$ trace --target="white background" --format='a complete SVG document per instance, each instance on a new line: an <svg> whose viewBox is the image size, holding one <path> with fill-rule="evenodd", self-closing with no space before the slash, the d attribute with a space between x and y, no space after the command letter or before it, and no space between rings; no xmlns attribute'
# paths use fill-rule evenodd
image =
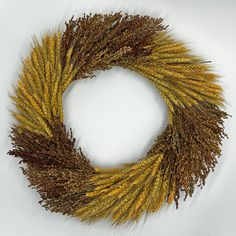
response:
<svg viewBox="0 0 236 236"><path fill-rule="evenodd" d="M104 236L119 235L192 236L236 236L236 147L236 98L236 34L235 30L236 16L236 1L232 0L197 0L178 0L174 1L166 0L54 0L0 0L0 176L0 236L66 236L89 235ZM223 76L219 79L225 90L226 109L233 117L225 123L229 139L224 141L222 154L215 172L210 175L203 190L197 190L192 198L180 203L180 207L177 211L174 205L170 207L164 207L160 212L148 217L145 221L131 227L122 227L115 229L104 220L92 225L83 225L79 220L46 211L38 205L39 197L34 190L27 188L28 183L21 171L17 160L10 157L6 154L10 147L9 133L11 121L8 110L11 106L8 97L8 93L16 82L21 63L21 58L27 55L33 34L41 37L42 33L50 29L63 28L63 22L73 15L80 16L85 12L108 12L120 10L133 14L146 14L156 17L164 17L172 32L176 37L185 40L196 54L202 55L204 59L213 61L214 70ZM98 73L95 79L75 82L68 90L64 97L64 108L67 126L73 128L74 136L78 138L78 145L91 160L93 164L101 166L111 166L138 159L148 150L154 137L165 128L167 115L166 107L158 93L151 84L139 76L128 71L117 68L110 71Z"/></svg>

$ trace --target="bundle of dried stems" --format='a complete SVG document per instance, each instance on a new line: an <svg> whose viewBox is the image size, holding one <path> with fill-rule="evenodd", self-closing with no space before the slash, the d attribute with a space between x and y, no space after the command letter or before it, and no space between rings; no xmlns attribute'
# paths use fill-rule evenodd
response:
<svg viewBox="0 0 236 236"><path fill-rule="evenodd" d="M174 39L168 33L160 18L156 19L148 16L131 15L119 13L105 15L99 14L85 16L67 21L65 31L45 34L41 42L35 39L30 55L23 60L23 64L14 93L11 97L16 107L12 114L18 122L13 128L11 136L13 148L8 154L21 158L21 162L25 163L22 171L27 177L31 186L37 189L41 196L43 206L52 211L79 217L83 221L93 221L107 216L117 225L127 222L134 222L139 220L143 213L148 213L158 211L166 201L169 205L174 200L177 206L181 191L185 192L185 197L192 196L195 187L204 185L206 177L214 169L221 152L221 141L225 135L224 131L223 122L228 116L222 109L223 104L222 89L217 83L217 75L212 72L208 63L190 53L184 43ZM169 109L169 123L164 132L157 137L153 146L146 156L136 163L125 164L117 168L94 168L80 150L76 150L75 143L71 130L66 131L63 121L62 94L73 80L91 77L95 70L107 70L113 66L120 66L135 71L148 79L156 86Z"/></svg>

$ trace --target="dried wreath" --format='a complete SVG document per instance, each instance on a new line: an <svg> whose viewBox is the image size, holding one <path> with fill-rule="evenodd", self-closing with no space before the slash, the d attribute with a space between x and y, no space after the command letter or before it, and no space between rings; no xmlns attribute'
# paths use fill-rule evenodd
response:
<svg viewBox="0 0 236 236"><path fill-rule="evenodd" d="M16 108L12 113L17 122L12 128L11 136L13 148L8 154L21 158L21 162L25 163L22 168L32 187L36 188L40 195L42 205L53 212L59 212L80 218L83 221L91 222L106 217L110 218L113 223L117 225L127 222L137 222L143 214L158 211L166 201L170 205L174 200L177 207L181 191L185 194L185 198L192 195L197 185L203 186L209 173L214 170L221 152L221 142L225 135L223 121L228 117L227 113L221 110L223 106L222 88L216 82L218 76L212 72L208 62L191 54L184 43L173 38L162 24L162 19L145 16L124 14L120 13L86 15L77 19L73 18L66 23L66 28L64 32L58 31L45 34L40 42L35 37L30 55L24 59L18 82L14 92L11 96ZM168 107L169 113L169 122L163 133L157 137L153 145L145 157L136 163L125 164L116 168L94 168L80 150L76 149L72 131L66 131L63 121L62 94L73 80L91 77L95 70L107 70L113 66L120 66L136 72L149 79L157 88Z"/></svg>

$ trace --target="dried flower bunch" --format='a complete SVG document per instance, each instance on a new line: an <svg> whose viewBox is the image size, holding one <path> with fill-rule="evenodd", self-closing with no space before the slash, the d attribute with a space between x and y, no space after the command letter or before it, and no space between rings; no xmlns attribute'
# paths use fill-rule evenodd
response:
<svg viewBox="0 0 236 236"><path fill-rule="evenodd" d="M187 197L192 195L196 186L203 186L208 175L215 168L218 158L221 154L221 142L225 135L223 123L228 116L222 109L223 104L222 89L217 83L217 75L211 71L209 63L191 54L183 42L174 39L167 31L160 18L156 19L148 16L132 15L116 13L105 15L101 14L87 15L77 19L72 19L68 21L64 32L49 33L43 36L42 41L34 40L30 55L24 59L18 82L14 92L11 96L16 108L12 113L18 123L12 128L11 136L13 148L8 154L21 158L21 162L25 163L22 168L32 187L37 189L42 198L41 203L46 209L77 217L84 221L92 222L107 216L115 225L131 222L137 222L143 214L158 211L166 202L170 204L174 201L177 207L181 192ZM80 150L75 149L75 140L71 130L67 131L63 122L62 94L73 80L91 77L95 70L107 70L113 66L120 66L136 72L149 79L158 90L168 106L169 112L169 123L164 132L156 138L155 142L150 151L136 163L125 164L116 168L94 168Z"/></svg>

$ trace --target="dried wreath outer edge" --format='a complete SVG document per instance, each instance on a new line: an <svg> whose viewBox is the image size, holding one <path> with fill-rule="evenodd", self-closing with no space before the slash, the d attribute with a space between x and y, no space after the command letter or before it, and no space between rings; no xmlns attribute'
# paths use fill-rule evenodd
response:
<svg viewBox="0 0 236 236"><path fill-rule="evenodd" d="M32 187L36 188L42 198L41 203L46 209L78 217L83 221L91 222L107 217L116 225L138 221L142 215L158 211L166 202L170 204L175 201L177 208L181 191L185 193L185 198L192 195L197 185L203 186L208 175L215 168L218 158L221 154L221 142L225 135L223 123L228 116L222 109L224 102L221 86L217 82L218 77L212 70L208 63L190 52L184 43L173 38L162 23L162 19L145 16L124 14L120 12L106 15L101 14L85 15L77 19L73 18L67 22L64 32L58 31L51 33L45 34L40 42L34 38L31 52L23 61L17 84L11 98L16 108L11 112L17 122L12 128L11 137L13 149L9 151L10 155L21 158L21 162L26 163L22 168ZM62 94L73 80L92 77L95 70L108 70L114 66L120 66L138 73L149 79L159 91L169 110L169 123L164 132L156 138L154 143L149 152L136 163L124 164L116 168L94 168L83 154L81 149L77 150L75 146L75 139L72 134L72 130L67 130L63 122Z"/></svg>

